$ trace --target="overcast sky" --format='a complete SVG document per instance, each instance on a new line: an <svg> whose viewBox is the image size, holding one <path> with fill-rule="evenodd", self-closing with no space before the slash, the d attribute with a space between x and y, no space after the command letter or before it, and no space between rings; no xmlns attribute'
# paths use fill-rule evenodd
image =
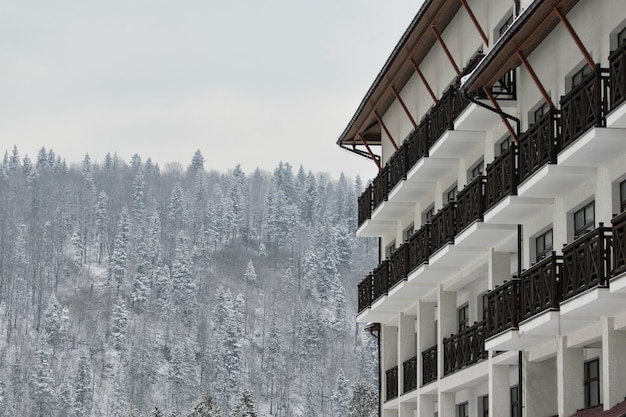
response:
<svg viewBox="0 0 626 417"><path fill-rule="evenodd" d="M88 153L93 161L102 161L107 152L116 153L127 162L135 152L145 161L149 156L163 167L170 161L187 165L198 148L206 159L205 168L225 172L239 163L247 174L257 168L273 170L280 160L315 172L344 173L352 178L359 174L366 180L376 175L375 164L337 147L336 142L384 63L419 8L421 0L181 0L70 0L0 0L0 149L3 153L17 145L20 155L35 159L40 148L52 149L69 163L78 162Z"/></svg>

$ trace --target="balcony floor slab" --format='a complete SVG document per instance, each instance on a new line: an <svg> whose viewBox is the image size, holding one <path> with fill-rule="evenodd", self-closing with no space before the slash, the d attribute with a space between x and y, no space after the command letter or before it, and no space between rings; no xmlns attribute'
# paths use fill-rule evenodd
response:
<svg viewBox="0 0 626 417"><path fill-rule="evenodd" d="M626 129L620 128L608 128L596 127L591 129L566 148L560 152L557 158L558 165L567 166L596 167L604 166L609 164L609 162L623 155L626 151Z"/></svg>
<svg viewBox="0 0 626 417"><path fill-rule="evenodd" d="M626 295L626 272L612 278L611 279L609 283L610 292L613 293L617 294L617 293ZM625 301L626 303L626 298Z"/></svg>
<svg viewBox="0 0 626 417"><path fill-rule="evenodd" d="M486 248L480 247L458 246L454 244L447 244L440 249L430 257L429 264L433 267L455 268L459 269L476 261L476 259L482 256L486 256Z"/></svg>
<svg viewBox="0 0 626 417"><path fill-rule="evenodd" d="M553 164L546 164L531 176L518 186L518 196L522 197L541 198L552 198L558 196L563 192L577 187L584 182L595 176L596 172L596 168L584 167L561 166Z"/></svg>
<svg viewBox="0 0 626 417"><path fill-rule="evenodd" d="M459 234L455 238L455 246L460 247L480 247L485 248L496 247L503 242L515 237L517 230L516 225L506 224L487 224L482 221L476 221L467 227Z"/></svg>
<svg viewBox="0 0 626 417"><path fill-rule="evenodd" d="M597 318L603 316L615 316L626 312L626 294L616 292L612 293L608 287L598 287L588 290L572 298L562 302L560 305L561 315L565 318L571 317L590 318Z"/></svg>
<svg viewBox="0 0 626 417"><path fill-rule="evenodd" d="M389 194L388 201L395 202L411 202L415 207L415 203L424 199L433 197L435 182L413 181L409 181L403 180L398 183Z"/></svg>
<svg viewBox="0 0 626 417"><path fill-rule="evenodd" d="M376 310L376 311L371 308L366 308L356 316L356 321L363 324L372 323L386 323L392 320L397 316L397 312L393 312L389 311L385 312Z"/></svg>
<svg viewBox="0 0 626 417"><path fill-rule="evenodd" d="M473 149L482 145L486 137L486 133L483 131L448 130L434 143L430 150L429 154L431 158L448 158L459 159L471 153Z"/></svg>
<svg viewBox="0 0 626 417"><path fill-rule="evenodd" d="M612 128L626 128L626 103L622 103L620 106L610 112L606 117L607 127Z"/></svg>
<svg viewBox="0 0 626 417"><path fill-rule="evenodd" d="M484 216L484 222L487 224L504 224L515 225L527 222L539 214L544 210L551 210L553 202L553 198L531 198L512 195L506 197L486 212Z"/></svg>
<svg viewBox="0 0 626 417"><path fill-rule="evenodd" d="M397 221L385 221L368 219L358 229L356 233L356 237L380 237L392 230L396 227Z"/></svg>
<svg viewBox="0 0 626 417"><path fill-rule="evenodd" d="M439 388L441 392L455 392L478 385L488 379L489 373L489 361L485 359L473 364L444 377L439 382Z"/></svg>
<svg viewBox="0 0 626 417"><path fill-rule="evenodd" d="M485 349L489 351L504 351L527 350L546 343L546 338L539 336L532 336L520 337L519 329L510 329L499 333L491 337L485 341Z"/></svg>
<svg viewBox="0 0 626 417"><path fill-rule="evenodd" d="M451 173L452 173L457 169L458 163L456 159L449 159L422 157L409 171L406 177L406 181L413 182L435 182L440 180Z"/></svg>
<svg viewBox="0 0 626 417"><path fill-rule="evenodd" d="M407 281L409 285L429 290L438 285L446 279L455 274L460 270L458 267L441 267L443 266L434 267L429 264L423 264L409 273Z"/></svg>
<svg viewBox="0 0 626 417"><path fill-rule="evenodd" d="M498 114L474 103L470 103L467 107L457 118L454 123L455 129L460 130L480 131L491 130L502 123L502 120ZM517 113L517 102L514 100L498 100L498 104L503 112L509 114L513 114ZM491 103L484 99L484 103L491 106Z"/></svg>

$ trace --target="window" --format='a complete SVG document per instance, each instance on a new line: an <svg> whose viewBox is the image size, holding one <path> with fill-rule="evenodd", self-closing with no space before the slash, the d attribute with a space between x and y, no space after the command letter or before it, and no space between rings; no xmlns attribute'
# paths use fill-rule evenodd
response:
<svg viewBox="0 0 626 417"><path fill-rule="evenodd" d="M550 107L547 102L546 104L545 101L543 104L539 106L536 110L534 110L532 117L532 123L536 123L539 119L550 111Z"/></svg>
<svg viewBox="0 0 626 417"><path fill-rule="evenodd" d="M581 69L573 73L571 77L571 82L570 89L571 89L580 84L581 84L585 77L592 71L589 65L584 65Z"/></svg>
<svg viewBox="0 0 626 417"><path fill-rule="evenodd" d="M468 304L466 304L458 308L457 312L458 322L458 331L460 332L468 328L469 326L469 308Z"/></svg>
<svg viewBox="0 0 626 417"><path fill-rule="evenodd" d="M478 296L478 302L481 307L480 313L481 312L482 314L481 320L486 320L488 317L488 311L489 307L488 302L488 291L485 291L485 292Z"/></svg>
<svg viewBox="0 0 626 417"><path fill-rule="evenodd" d="M422 214L423 220L422 218L424 224L425 223L430 222L431 219L434 215L434 205L433 205Z"/></svg>
<svg viewBox="0 0 626 417"><path fill-rule="evenodd" d="M574 231L575 237L581 236L587 232L593 230L594 226L595 218L595 214L594 201L588 204L574 213Z"/></svg>
<svg viewBox="0 0 626 417"><path fill-rule="evenodd" d="M550 229L538 236L535 241L536 247L536 260L539 261L543 259L551 253L553 249L553 234L552 229Z"/></svg>
<svg viewBox="0 0 626 417"><path fill-rule="evenodd" d="M489 397L490 396L486 395L479 398L479 409L478 416L481 417L489 417Z"/></svg>
<svg viewBox="0 0 626 417"><path fill-rule="evenodd" d="M518 386L513 386L515 387L511 387L510 391L511 417L521 417L518 406L519 406L519 391Z"/></svg>
<svg viewBox="0 0 626 417"><path fill-rule="evenodd" d="M621 211L625 211L626 209L626 179L619 184L619 199L620 203L619 206Z"/></svg>
<svg viewBox="0 0 626 417"><path fill-rule="evenodd" d="M451 201L455 201L456 199L457 190L457 186L456 184L448 190L445 195L446 199L446 203L450 202Z"/></svg>
<svg viewBox="0 0 626 417"><path fill-rule="evenodd" d="M390 259L392 255L396 248L395 245L395 241L394 241L388 245L385 249L385 253L386 259Z"/></svg>
<svg viewBox="0 0 626 417"><path fill-rule="evenodd" d="M513 21L513 15L512 13L509 17L504 20L498 28L498 35L501 36L502 36L507 29L512 25Z"/></svg>
<svg viewBox="0 0 626 417"><path fill-rule="evenodd" d="M497 143L496 151L498 156L510 148L512 139L510 135L503 140Z"/></svg>
<svg viewBox="0 0 626 417"><path fill-rule="evenodd" d="M584 385L585 407L592 407L600 404L600 383L599 362L599 358L584 362Z"/></svg>
<svg viewBox="0 0 626 417"><path fill-rule="evenodd" d="M485 161L481 160L479 162L474 165L471 169L469 173L469 179L471 180L481 175L482 175L483 170L484 162Z"/></svg>
<svg viewBox="0 0 626 417"><path fill-rule="evenodd" d="M414 226L412 223L408 228L404 230L403 235L403 239L406 241L408 241L413 234L414 232Z"/></svg>
<svg viewBox="0 0 626 417"><path fill-rule="evenodd" d="M466 403L458 404L457 407L457 414L456 412L457 417L468 417L468 402L464 402Z"/></svg>

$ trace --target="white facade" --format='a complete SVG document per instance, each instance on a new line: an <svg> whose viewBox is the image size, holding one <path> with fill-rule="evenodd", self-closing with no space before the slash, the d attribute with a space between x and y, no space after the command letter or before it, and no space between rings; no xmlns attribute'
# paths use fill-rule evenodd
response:
<svg viewBox="0 0 626 417"><path fill-rule="evenodd" d="M395 416L488 416L569 417L584 408L589 415L622 406L626 396L626 93L626 8L623 0L522 0L426 0L341 136L337 144L380 159L380 173L359 200L359 236L380 237L380 266L359 285L359 323L381 323L381 416Z"/></svg>

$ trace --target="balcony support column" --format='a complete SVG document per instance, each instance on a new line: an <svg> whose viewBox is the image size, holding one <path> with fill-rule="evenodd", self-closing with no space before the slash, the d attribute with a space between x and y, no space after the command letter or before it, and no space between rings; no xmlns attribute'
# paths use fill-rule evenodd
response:
<svg viewBox="0 0 626 417"><path fill-rule="evenodd" d="M596 70L596 64L590 54L585 47L566 17L560 9L559 7L555 7L554 10L557 15L574 41L576 45L579 49L592 70Z"/></svg>
<svg viewBox="0 0 626 417"><path fill-rule="evenodd" d="M381 397L384 403L387 396L386 371L398 365L398 328L395 326L381 325L380 337L382 337L381 348L381 355L382 361L381 365L382 386Z"/></svg>
<svg viewBox="0 0 626 417"><path fill-rule="evenodd" d="M437 397L433 395L419 395L417 401L417 415L421 417L433 417L435 409L435 401Z"/></svg>
<svg viewBox="0 0 626 417"><path fill-rule="evenodd" d="M443 392L439 391L438 408L438 416L456 416L455 392Z"/></svg>
<svg viewBox="0 0 626 417"><path fill-rule="evenodd" d="M517 54L524 66L528 71L533 81L538 88L544 99L550 106L552 108L556 108L550 96L543 86L538 77L522 52L518 50Z"/></svg>
<svg viewBox="0 0 626 417"><path fill-rule="evenodd" d="M488 253L488 289L493 290L498 286L503 284L505 280L510 280L511 278L510 266L511 262L511 253L497 252L492 248Z"/></svg>
<svg viewBox="0 0 626 417"><path fill-rule="evenodd" d="M368 144L360 133L357 134L357 135L360 141L363 143L367 150L371 158L375 163L377 165L379 172L382 168L379 159L372 151Z"/></svg>
<svg viewBox="0 0 626 417"><path fill-rule="evenodd" d="M569 416L575 413L579 409L584 408L583 373L584 354L582 348L568 348L566 345L566 337L560 336L557 340L557 394L558 416Z"/></svg>
<svg viewBox="0 0 626 417"><path fill-rule="evenodd" d="M602 397L605 411L613 407L624 399L623 384L623 379L626 374L626 361L623 360L626 356L626 332L622 331L614 330L613 318L606 317L602 317L602 369L601 373L602 377Z"/></svg>
<svg viewBox="0 0 626 417"><path fill-rule="evenodd" d="M540 362L532 362L528 360L524 360L524 375L526 375L523 393L524 399L525 412L527 416L545 415L553 415L557 414L557 397L556 358L553 357Z"/></svg>
<svg viewBox="0 0 626 417"><path fill-rule="evenodd" d="M398 364L399 386L400 395L404 393L403 389L405 379L403 363L415 356L416 345L415 322L416 317L414 316L401 313L399 318L398 345L398 355L399 359Z"/></svg>
<svg viewBox="0 0 626 417"><path fill-rule="evenodd" d="M414 69L424 84L429 94L433 100L434 104L437 104L438 100L437 96L434 93L430 86L425 77L419 68L418 64L416 62L413 58L410 58L410 61Z"/></svg>
<svg viewBox="0 0 626 417"><path fill-rule="evenodd" d="M491 372L490 370L488 380L489 388L489 409L490 415L499 416L505 416L510 414L510 395L509 366L496 365L490 364Z"/></svg>
<svg viewBox="0 0 626 417"><path fill-rule="evenodd" d="M440 285L438 291L437 314L437 353L437 367L438 377L440 378L445 374L444 369L444 348L443 339L448 338L457 333L458 330L456 320L457 315L456 310L456 292L444 291ZM446 413L441 413L438 415L450 415Z"/></svg>
<svg viewBox="0 0 626 417"><path fill-rule="evenodd" d="M417 368L418 386L421 386L423 379L423 366L422 353L436 344L436 340L435 333L436 331L434 317L435 319L435 303L418 300L417 309L417 342L417 354L418 358L417 363Z"/></svg>
<svg viewBox="0 0 626 417"><path fill-rule="evenodd" d="M417 128L417 124L415 120L412 116L406 105L400 95L398 91L392 85L391 89L395 97L398 101L407 116L413 127L413 128Z"/></svg>
<svg viewBox="0 0 626 417"><path fill-rule="evenodd" d="M379 123L385 132L387 136L395 150L396 151L399 149L398 146L393 138L386 125L380 116L377 111L374 111L374 114Z"/></svg>
<svg viewBox="0 0 626 417"><path fill-rule="evenodd" d="M457 75L461 75L461 72L454 60L450 52L438 31L436 27L434 25L430 27L436 38L441 45L447 57L451 63Z"/></svg>

